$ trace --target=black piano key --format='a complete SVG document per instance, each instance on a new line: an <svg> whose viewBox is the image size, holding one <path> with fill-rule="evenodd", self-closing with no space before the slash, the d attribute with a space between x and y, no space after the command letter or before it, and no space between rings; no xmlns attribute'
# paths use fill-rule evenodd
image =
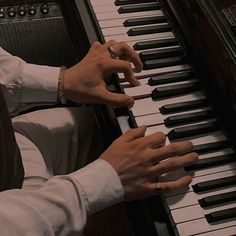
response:
<svg viewBox="0 0 236 236"><path fill-rule="evenodd" d="M181 95L187 93L188 93L199 90L200 88L200 84L197 82L191 82L193 83L188 83L176 85L172 85L155 88L152 92L151 96L153 100L160 98L163 98L172 96L177 95Z"/></svg>
<svg viewBox="0 0 236 236"><path fill-rule="evenodd" d="M231 219L235 217L236 217L236 208L229 208L231 209L227 209L223 210L210 213L211 214L206 214L205 216L208 222L208 223L212 223L223 220Z"/></svg>
<svg viewBox="0 0 236 236"><path fill-rule="evenodd" d="M171 46L175 46L179 45L179 43L178 39L174 38L170 38L168 39L152 40L141 42L136 43L133 47L135 51L136 50L143 50L155 48L158 48Z"/></svg>
<svg viewBox="0 0 236 236"><path fill-rule="evenodd" d="M236 176L229 176L231 177L227 177L219 179L211 180L195 184L196 185L191 185L195 193L196 191L196 193L219 188L231 186L236 184Z"/></svg>
<svg viewBox="0 0 236 236"><path fill-rule="evenodd" d="M178 48L173 48L159 49L147 51L142 51L144 52L139 53L139 55L142 61L146 60L155 59L159 59L163 58L172 57L176 56L183 55L184 51L183 47L176 47Z"/></svg>
<svg viewBox="0 0 236 236"><path fill-rule="evenodd" d="M224 141L220 141L211 143L196 145L194 145L193 150L193 151L198 153L199 154L207 153L208 152L215 151L230 147L230 143L226 140L222 140Z"/></svg>
<svg viewBox="0 0 236 236"><path fill-rule="evenodd" d="M193 136L215 131L219 129L219 123L217 122L210 122L206 123L200 124L188 126L183 127L175 128L168 133L168 136L170 140L180 139Z"/></svg>
<svg viewBox="0 0 236 236"><path fill-rule="evenodd" d="M152 3L143 3L139 4L127 5L122 6L118 9L118 13L122 14L125 13L139 12L144 11L149 11L160 10L161 8L161 7L160 3L154 2L150 2Z"/></svg>
<svg viewBox="0 0 236 236"><path fill-rule="evenodd" d="M211 157L198 160L197 162L189 166L186 166L185 169L187 171L197 170L199 169L212 167L229 163L236 162L236 155L234 154L226 154L228 155L223 155L219 156Z"/></svg>
<svg viewBox="0 0 236 236"><path fill-rule="evenodd" d="M198 200L200 205L203 207L207 207L226 203L231 202L236 200L236 191L232 191L234 192L229 192L216 195L212 196L209 196Z"/></svg>
<svg viewBox="0 0 236 236"><path fill-rule="evenodd" d="M188 80L194 77L191 71L180 71L182 72L177 72L164 74L160 75L153 76L148 80L148 84L151 86L164 84L168 83L172 83L177 82Z"/></svg>
<svg viewBox="0 0 236 236"><path fill-rule="evenodd" d="M133 4L143 3L152 2L157 2L157 0L116 0L115 3L116 6L119 6Z"/></svg>
<svg viewBox="0 0 236 236"><path fill-rule="evenodd" d="M126 27L137 26L141 25L154 24L163 23L167 23L167 18L164 16L155 16L151 17L145 17L129 19L125 20L126 21L122 24Z"/></svg>
<svg viewBox="0 0 236 236"><path fill-rule="evenodd" d="M186 63L187 59L185 56L179 56L177 57L173 57L162 59L158 59L143 61L143 69L146 70L152 69L165 67L174 66Z"/></svg>
<svg viewBox="0 0 236 236"><path fill-rule="evenodd" d="M192 112L187 114L174 115L167 118L164 121L165 126L170 127L175 125L186 124L190 123L191 122L205 120L213 117L214 113L211 109L208 110L196 112Z"/></svg>
<svg viewBox="0 0 236 236"><path fill-rule="evenodd" d="M163 25L153 25L149 26L139 27L130 28L127 33L129 37L130 36L135 36L149 34L153 34L158 33L167 32L171 31L172 28L171 27L169 24L165 24Z"/></svg>
<svg viewBox="0 0 236 236"><path fill-rule="evenodd" d="M208 105L208 103L207 99L199 99L201 100L197 100L182 102L176 103L164 105L159 109L162 115L163 114L167 114L175 112L187 111L190 110L203 107Z"/></svg>

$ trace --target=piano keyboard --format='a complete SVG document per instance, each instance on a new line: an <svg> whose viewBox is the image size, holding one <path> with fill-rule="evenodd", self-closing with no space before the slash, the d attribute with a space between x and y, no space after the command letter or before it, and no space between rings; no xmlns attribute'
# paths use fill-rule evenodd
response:
<svg viewBox="0 0 236 236"><path fill-rule="evenodd" d="M171 24L162 10L160 3L155 0L90 0L92 6L105 41L113 40L126 42L138 52L144 65L144 71L134 74L141 81L141 86L131 87L124 79L124 74L118 74L121 87L127 95L134 97L136 101L134 106L131 110L137 125L147 125L146 135L159 131L164 132L167 137L167 143L187 139L193 142L195 151L199 152L199 161L195 164L175 173L171 173L171 178L188 173L193 176L193 181L189 187L166 196L166 203L173 221L173 227L177 229L179 235L183 236L192 235L225 235L236 235L236 155L229 143L220 122L203 89L200 84L200 79L196 76L192 67L188 62L186 53L175 33ZM129 128L128 117L118 117L121 128L124 132ZM170 178L168 174L162 178Z"/></svg>

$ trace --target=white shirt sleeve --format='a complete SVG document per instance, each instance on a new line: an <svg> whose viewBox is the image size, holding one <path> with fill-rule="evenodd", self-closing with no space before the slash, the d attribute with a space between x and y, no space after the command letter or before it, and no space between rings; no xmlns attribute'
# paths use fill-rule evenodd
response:
<svg viewBox="0 0 236 236"><path fill-rule="evenodd" d="M58 79L61 68L38 65L31 64L27 63L18 57L11 55L1 48L0 49L0 81L10 114L15 115L21 111L37 105L55 104L57 99L57 93Z"/></svg>
<svg viewBox="0 0 236 236"><path fill-rule="evenodd" d="M86 223L87 215L94 213L111 205L122 201L124 197L124 192L120 180L115 171L106 161L99 159L80 170L66 176L59 176L51 178L43 187L36 191L22 190L11 190L0 193L0 220L1 224L0 231L0 235L9 236L40 236L67 235L71 230L76 232L81 233Z"/></svg>

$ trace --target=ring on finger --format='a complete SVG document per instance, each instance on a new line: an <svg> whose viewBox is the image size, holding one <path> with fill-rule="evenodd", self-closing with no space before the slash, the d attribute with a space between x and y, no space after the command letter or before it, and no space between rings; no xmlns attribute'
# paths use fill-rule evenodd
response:
<svg viewBox="0 0 236 236"><path fill-rule="evenodd" d="M119 59L118 55L116 54L113 48L114 47L108 46L110 47L107 47L109 53L112 59Z"/></svg>
<svg viewBox="0 0 236 236"><path fill-rule="evenodd" d="M162 192L161 182L160 184L159 180L156 184L156 193L159 194Z"/></svg>

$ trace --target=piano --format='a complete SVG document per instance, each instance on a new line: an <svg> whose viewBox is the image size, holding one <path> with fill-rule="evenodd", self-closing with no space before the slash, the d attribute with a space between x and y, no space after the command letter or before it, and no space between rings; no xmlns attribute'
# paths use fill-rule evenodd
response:
<svg viewBox="0 0 236 236"><path fill-rule="evenodd" d="M71 20L75 22L72 18L78 18L83 29L82 37L86 38L88 46L95 40L106 42L110 40L125 41L137 51L144 65L144 70L140 73L135 73L142 86L132 87L125 81L123 74L116 74L108 83L108 88L112 91L123 92L135 98L135 106L129 110L125 109L113 109L102 105L96 108L100 124L109 143L116 136L130 128L142 125L148 125L146 136L160 130L164 132L169 143L179 140L188 139L193 142L195 151L199 153L199 162L162 178L171 178L187 172L193 175L193 181L189 187L161 197L171 230L169 235L205 235L236 235L236 166L235 139L236 89L236 1L204 0L195 1L191 0L166 1L156 0L91 0L85 1L77 0L70 6L76 16L71 16ZM157 200L154 196L148 204L153 212L160 210L154 206ZM151 235L150 230L146 233L138 231L136 235ZM155 229L155 219L153 223Z"/></svg>
<svg viewBox="0 0 236 236"><path fill-rule="evenodd" d="M15 10L25 8L5 7L0 8L0 18L7 22L17 16L17 22L28 26L28 22L33 23L49 21L48 26L52 31L51 22L56 22L57 29L61 30L62 13L69 36L65 32L62 45L65 53L69 50L68 65L84 57L93 42L97 40L103 43L113 39L117 41L125 41L136 50L144 64L144 70L140 73L135 73L142 86L130 87L122 74L116 74L106 82L109 90L120 93L125 93L135 98L135 106L130 109L117 109L105 106L94 106L107 146L117 137L128 129L142 125L148 125L146 136L160 130L167 135L167 143L185 139L191 140L194 145L194 150L199 153L199 161L195 164L162 177L173 178L187 173L193 175L193 181L189 187L170 194L162 194L143 201L127 204L127 208L132 210L129 217L134 227L135 235L158 235L160 224L160 214L167 223L167 235L186 236L194 235L209 236L213 235L226 236L236 235L236 128L235 124L236 116L236 0L230 0L70 0L46 0L47 5L40 0L20 0L10 5L22 5L31 4L37 21L32 20L32 13L29 17L30 21L20 21L24 14L18 16ZM8 6L10 1L0 0L1 6ZM54 63L53 58L48 62L56 65L62 62ZM0 40L6 42L6 49L10 40ZM28 52L23 50L22 55Z"/></svg>

